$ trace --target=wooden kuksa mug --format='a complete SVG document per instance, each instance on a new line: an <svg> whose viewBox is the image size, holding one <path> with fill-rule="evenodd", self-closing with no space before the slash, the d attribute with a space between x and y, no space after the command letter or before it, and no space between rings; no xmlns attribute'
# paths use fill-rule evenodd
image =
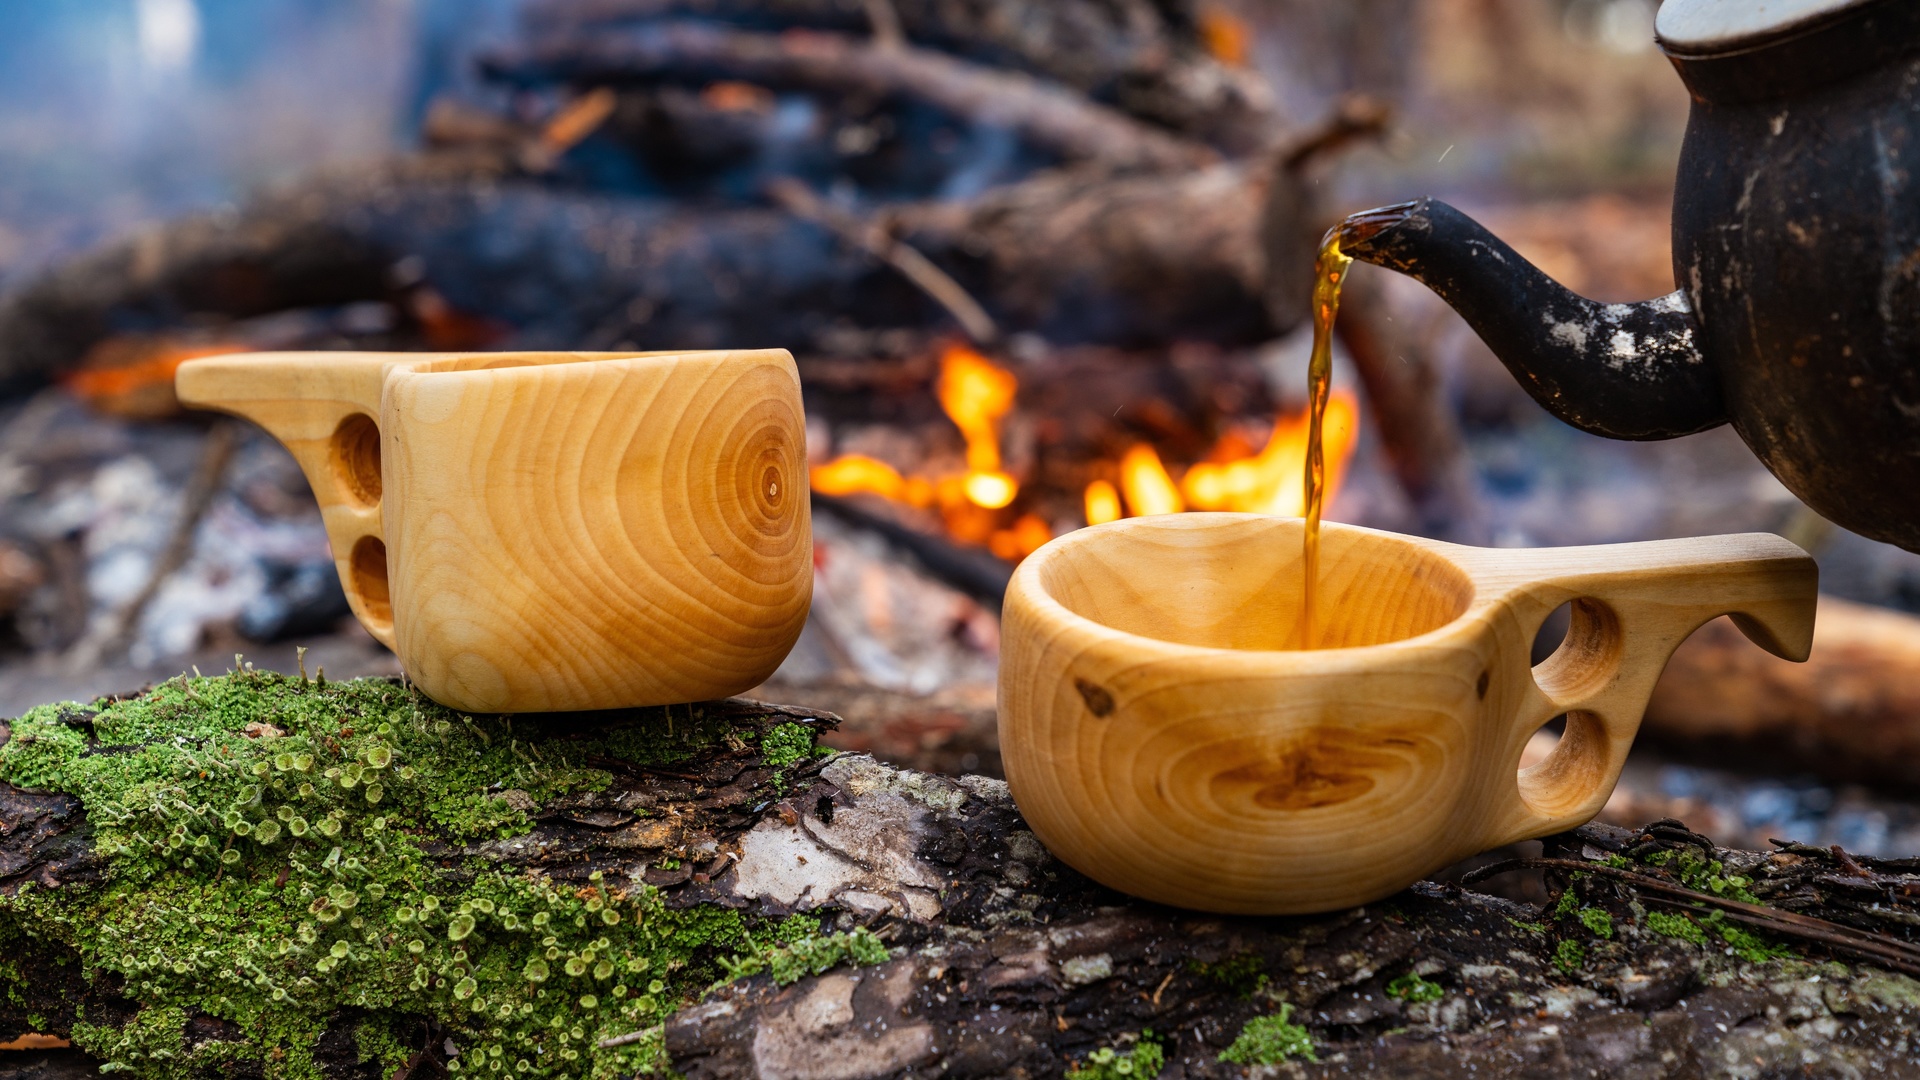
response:
<svg viewBox="0 0 1920 1080"><path fill-rule="evenodd" d="M1320 649L1299 652L1301 521L1252 515L1198 513L1122 520L1069 534L1045 546L1018 566L1005 601L999 693L1000 744L1015 802L1042 842L1070 865L1104 884L1153 901L1225 913L1280 914L1326 911L1380 899L1449 864L1483 850L1568 829L1592 818L1610 795L1657 678L1678 643L1707 620L1725 613L1769 652L1804 661L1810 648L1818 573L1811 558L1781 537L1754 534L1564 549L1476 549L1329 523L1322 534ZM1570 601L1573 620L1564 644L1537 668L1529 649L1544 619ZM1545 721L1565 713L1566 733L1546 761L1519 771L1520 751Z"/></svg>
<svg viewBox="0 0 1920 1080"><path fill-rule="evenodd" d="M183 363L175 382L182 402L255 420L292 450L316 493L351 608L372 635L395 650L412 681L437 701L469 711L522 712L656 705L724 697L755 686L773 672L801 633L811 597L811 539L802 407L796 366L785 350L731 352L420 354L312 353L225 355Z"/></svg>

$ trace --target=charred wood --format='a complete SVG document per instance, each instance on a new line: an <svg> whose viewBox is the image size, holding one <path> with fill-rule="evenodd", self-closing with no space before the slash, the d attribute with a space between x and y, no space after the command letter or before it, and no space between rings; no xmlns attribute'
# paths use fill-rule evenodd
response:
<svg viewBox="0 0 1920 1080"><path fill-rule="evenodd" d="M1268 144L1277 126L1273 96L1255 74L1217 61L1202 46L1194 7L1185 3L1154 3L1147 0L1058 0L1040 5L1011 0L971 0L967 4L930 0L890 0L908 42L958 55L982 64L1045 76L1130 114L1206 141L1231 154L1254 152ZM866 4L858 0L539 0L528 8L528 27L535 35L588 34L606 26L677 17L711 19L746 28L768 30L796 27L864 33L873 28Z"/></svg>
<svg viewBox="0 0 1920 1080"><path fill-rule="evenodd" d="M1208 148L1099 104L1070 89L1020 73L988 68L932 50L873 44L837 33L791 31L777 35L726 29L700 23L675 21L545 40L481 58L481 69L492 78L523 85L554 81L594 85L623 82L741 80L776 88L809 90L835 95L900 96L923 101L976 123L1007 128L1070 159L1094 160L1122 168L1184 168L1205 164L1217 156Z"/></svg>
<svg viewBox="0 0 1920 1080"><path fill-rule="evenodd" d="M1251 343L1297 324L1306 315L1304 293L1294 308L1269 313L1262 304L1267 264L1259 245L1258 228L1268 174L1263 167L1224 165L1176 176L1096 179L1065 170L988 192L965 203L925 203L884 212L894 234L938 260L1009 326L1061 342L1080 341L1131 344L1186 339ZM1296 189L1282 198L1306 198Z"/></svg>
<svg viewBox="0 0 1920 1080"><path fill-rule="evenodd" d="M919 563L931 576L996 610L1002 603L1012 571L1011 566L982 549L962 546L943 537L903 524L848 499L814 492L811 496L814 509L833 515L851 525L875 533Z"/></svg>
<svg viewBox="0 0 1920 1080"><path fill-rule="evenodd" d="M831 231L770 207L699 208L653 200L580 193L512 175L510 167L487 155L433 155L382 167L326 174L265 195L239 211L179 220L55 267L0 300L0 382L40 381L71 368L89 347L113 333L291 308L393 298L402 283L423 278L456 309L499 320L509 332L497 345L556 348L709 348L776 344L803 347L839 326L920 327L940 324L945 312L891 268L842 244ZM1259 341L1289 327L1304 311L1268 312L1261 299L1266 264L1257 239L1265 170L1218 166L1182 175L1115 177L1049 173L966 202L911 204L883 214L883 224L962 284L1008 332L1034 332L1057 342Z"/></svg>

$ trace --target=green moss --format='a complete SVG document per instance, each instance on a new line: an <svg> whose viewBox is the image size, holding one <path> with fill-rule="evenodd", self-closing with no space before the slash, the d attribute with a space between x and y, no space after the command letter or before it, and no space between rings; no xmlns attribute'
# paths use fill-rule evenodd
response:
<svg viewBox="0 0 1920 1080"><path fill-rule="evenodd" d="M1647 914L1643 922L1647 929L1664 936L1703 946L1711 945L1713 936L1717 936L1731 948L1736 956L1754 964L1792 956L1792 951L1736 924L1728 922L1720 911L1710 912L1696 920L1683 914L1657 911Z"/></svg>
<svg viewBox="0 0 1920 1080"><path fill-rule="evenodd" d="M824 964L885 958L884 946L859 934L777 940L740 913L716 907L669 908L654 888L594 875L587 886L563 885L492 859L447 860L447 845L522 834L532 826L523 808L562 795L604 789L612 778L594 762L674 763L721 743L744 747L732 723L685 705L636 715L636 722L562 740L515 728L511 718L464 716L386 680L325 684L245 670L228 677L171 680L142 697L89 710L72 704L38 707L16 721L0 754L0 778L18 786L75 793L85 805L96 851L108 859L104 881L0 897L0 939L54 943L76 951L90 979L116 974L141 1011L124 1027L77 1023L72 1038L114 1071L163 1080L219 1064L211 1057L256 1059L274 1080L317 1077L311 1051L328 1017L345 1008L363 1012L356 1045L385 1075L404 1061L423 1015L445 1024L460 1052L453 1070L531 1076L624 1076L661 1067L658 1036L603 1051L598 1040L652 1028L727 970L818 970ZM198 1012L232 1021L243 1039L185 1048L184 1018ZM784 757L813 737L806 726L785 723L765 738Z"/></svg>
<svg viewBox="0 0 1920 1080"><path fill-rule="evenodd" d="M1700 945L1708 944L1709 939L1705 931L1684 915L1668 912L1654 911L1647 914L1642 923L1648 930L1666 937L1677 939Z"/></svg>
<svg viewBox="0 0 1920 1080"><path fill-rule="evenodd" d="M1065 1074L1067 1080L1150 1080L1161 1072L1165 1065L1165 1049L1149 1029L1132 1038L1131 1049L1125 1048L1129 1037L1123 1036L1119 1046L1098 1048L1082 1061L1070 1065Z"/></svg>
<svg viewBox="0 0 1920 1080"><path fill-rule="evenodd" d="M1581 904L1576 888L1570 884L1561 894L1557 903L1550 913L1550 917L1557 919L1563 918L1573 913L1579 909Z"/></svg>
<svg viewBox="0 0 1920 1080"><path fill-rule="evenodd" d="M794 915L776 925L770 933L751 936L747 949L737 958L722 958L719 962L730 980L750 977L766 971L777 985L787 985L804 977L820 974L847 961L865 966L882 963L889 959L889 951L881 939L862 926L853 931L819 935L820 921L812 916Z"/></svg>
<svg viewBox="0 0 1920 1080"><path fill-rule="evenodd" d="M1611 939L1613 932L1612 916L1606 910L1594 907L1586 907L1579 910L1577 914L1580 922L1594 935L1603 939Z"/></svg>
<svg viewBox="0 0 1920 1080"><path fill-rule="evenodd" d="M1436 1001L1444 996L1445 990L1438 983L1425 979L1416 972L1409 972L1387 983L1386 992L1388 996L1410 1002L1421 1002Z"/></svg>
<svg viewBox="0 0 1920 1080"><path fill-rule="evenodd" d="M1258 955L1251 953L1238 953L1216 962L1188 961L1187 969L1243 999L1250 997L1269 982L1269 977L1264 970L1264 962Z"/></svg>
<svg viewBox="0 0 1920 1080"><path fill-rule="evenodd" d="M1283 1005L1279 1014L1254 1018L1246 1023L1234 1041L1218 1058L1223 1062L1247 1065L1276 1065L1290 1058L1299 1057L1311 1062L1318 1062L1310 1034L1305 1027L1290 1022L1292 1005Z"/></svg>
<svg viewBox="0 0 1920 1080"><path fill-rule="evenodd" d="M1570 974L1580 969L1586 963L1586 949L1578 940L1567 939L1560 942L1555 951L1553 962L1562 971Z"/></svg>
<svg viewBox="0 0 1920 1080"><path fill-rule="evenodd" d="M767 765L777 768L783 768L811 756L814 748L814 733L801 724L787 723L773 728L763 735L760 742L761 756Z"/></svg>
<svg viewBox="0 0 1920 1080"><path fill-rule="evenodd" d="M1714 920L1714 929L1740 958L1751 963L1759 963L1793 956L1792 950L1782 945L1771 942L1759 935L1739 926L1720 920Z"/></svg>
<svg viewBox="0 0 1920 1080"><path fill-rule="evenodd" d="M1536 922L1530 922L1509 918L1508 922L1518 929L1535 934L1546 934L1549 928L1544 924Z"/></svg>
<svg viewBox="0 0 1920 1080"><path fill-rule="evenodd" d="M1671 860L1672 869L1683 885L1689 888L1747 903L1760 904L1760 899L1748 889L1751 880L1743 876L1726 874L1722 862L1710 859L1695 848L1687 847L1678 850Z"/></svg>

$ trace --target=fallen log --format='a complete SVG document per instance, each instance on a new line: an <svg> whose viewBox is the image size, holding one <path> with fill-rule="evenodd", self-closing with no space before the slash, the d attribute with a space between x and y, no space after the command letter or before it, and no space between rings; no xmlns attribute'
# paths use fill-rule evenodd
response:
<svg viewBox="0 0 1920 1080"><path fill-rule="evenodd" d="M1722 618L1702 628L1679 647L1654 691L1643 726L1647 735L1681 750L1710 752L1717 758L1743 759L1778 775L1812 771L1832 781L1878 784L1904 789L1920 788L1920 617L1821 596L1812 655L1805 664L1785 663L1749 645L1730 621Z"/></svg>
<svg viewBox="0 0 1920 1080"><path fill-rule="evenodd" d="M840 34L791 30L777 35L729 29L693 22L668 21L635 27L551 37L481 56L480 69L490 79L521 86L555 82L600 86L634 82L740 80L773 88L805 90L837 96L902 97L920 101L975 123L1005 128L1068 159L1098 161L1117 168L1175 169L1202 166L1218 159L1211 149L1102 105L1073 90L1022 73L989 68L933 50L872 43Z"/></svg>
<svg viewBox="0 0 1920 1080"><path fill-rule="evenodd" d="M0 756L1 1037L29 1030L71 1038L81 1050L131 1076L629 1075L669 1067L687 1078L952 1075L1241 1076L1249 1065L1283 1065L1298 1076L1636 1075L1658 1077L1798 1074L1808 1061L1868 1074L1912 1067L1920 985L1904 975L1920 918L1920 865L1789 847L1770 853L1724 851L1668 821L1639 832L1591 827L1548 841L1543 863L1554 898L1543 910L1456 887L1423 885L1368 907L1300 919L1225 918L1143 905L1092 884L1055 860L1024 825L1000 782L913 774L859 755L815 756L825 714L740 701L586 716L471 717L444 710L393 681L323 684L244 670L224 678L172 680L135 699L40 708L11 723Z"/></svg>

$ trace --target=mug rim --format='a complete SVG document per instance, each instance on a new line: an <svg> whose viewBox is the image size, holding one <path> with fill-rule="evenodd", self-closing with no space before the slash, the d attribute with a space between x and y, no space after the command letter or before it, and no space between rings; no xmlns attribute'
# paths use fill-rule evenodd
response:
<svg viewBox="0 0 1920 1080"><path fill-rule="evenodd" d="M389 370L398 370L410 376L475 375L507 371L534 370L592 363L682 360L718 360L736 357L746 362L791 359L791 352L783 348L744 348L732 349L655 350L639 351L515 350L457 352L397 355L416 359L420 362L393 364Z"/></svg>
<svg viewBox="0 0 1920 1080"><path fill-rule="evenodd" d="M1105 643L1155 650L1174 657L1273 664L1295 669L1345 670L1355 666L1374 666L1391 651L1443 643L1485 622L1483 612L1494 604L1472 569L1449 556L1450 544L1338 522L1322 522L1323 532L1342 532L1410 544L1441 558L1461 574L1474 590L1457 616L1430 630L1409 637L1363 645L1306 649L1261 649L1195 645L1145 635L1107 625L1067 607L1039 581L1047 562L1076 547L1150 523L1196 529L1240 522L1304 520L1277 515L1221 511L1198 511L1122 519L1083 528L1055 538L1019 563L1010 582L1007 598L1033 605L1035 615L1056 625L1099 637Z"/></svg>

